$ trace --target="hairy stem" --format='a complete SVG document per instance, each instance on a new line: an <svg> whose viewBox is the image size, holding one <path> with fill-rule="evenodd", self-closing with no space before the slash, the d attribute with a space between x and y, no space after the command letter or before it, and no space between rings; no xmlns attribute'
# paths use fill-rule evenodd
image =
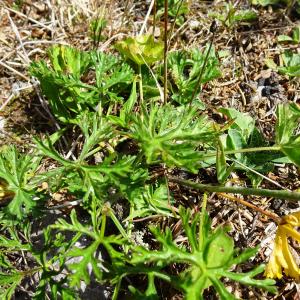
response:
<svg viewBox="0 0 300 300"><path fill-rule="evenodd" d="M168 27L167 29L168 23L168 0L164 0L164 98L163 100L165 104L167 101L167 82L168 76L167 71L168 73L167 66L167 61L168 43Z"/></svg>
<svg viewBox="0 0 300 300"><path fill-rule="evenodd" d="M226 155L242 153L247 153L265 151L279 151L281 150L280 146L274 145L276 146L263 147L245 148L224 151L225 156ZM209 157L213 157L217 155L217 152L212 152L204 155L205 158Z"/></svg>
<svg viewBox="0 0 300 300"><path fill-rule="evenodd" d="M143 85L142 76L141 65L138 65L139 78L139 82L140 98L140 103L142 106L144 101L143 96Z"/></svg>
<svg viewBox="0 0 300 300"><path fill-rule="evenodd" d="M257 188L235 187L217 186L206 184L194 183L194 182L173 177L169 177L169 181L175 182L182 185L186 186L205 192L228 193L232 193L244 195L254 195L259 196L276 198L289 200L296 201L300 201L300 192L293 192L282 190L259 189Z"/></svg>

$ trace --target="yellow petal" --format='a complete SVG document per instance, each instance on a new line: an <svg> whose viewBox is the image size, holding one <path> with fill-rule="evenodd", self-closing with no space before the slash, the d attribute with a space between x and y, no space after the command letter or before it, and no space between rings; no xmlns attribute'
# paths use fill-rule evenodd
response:
<svg viewBox="0 0 300 300"><path fill-rule="evenodd" d="M293 213L291 214L283 217L282 219L287 223L293 226L300 226L300 211L299 211L295 213Z"/></svg>
<svg viewBox="0 0 300 300"><path fill-rule="evenodd" d="M275 255L274 256L272 252L272 254L270 258L269 262L266 267L266 269L264 275L269 278L282 278L282 268L278 260Z"/></svg>
<svg viewBox="0 0 300 300"><path fill-rule="evenodd" d="M283 224L286 235L291 237L297 241L300 242L300 233L298 231L288 224L285 224L284 226Z"/></svg>
<svg viewBox="0 0 300 300"><path fill-rule="evenodd" d="M272 253L268 264L266 268L265 275L270 278L282 278L282 268L286 275L294 278L299 281L300 277L300 270L289 248L288 241L289 236L300 242L300 233L293 227L298 225L300 217L300 212L298 212L284 217L284 224L278 226L278 227L274 243L274 248Z"/></svg>
<svg viewBox="0 0 300 300"><path fill-rule="evenodd" d="M265 271L265 275L270 278L282 278L282 264L286 265L284 260L281 256L282 242L282 238L278 230L275 237L274 246L270 259Z"/></svg>
<svg viewBox="0 0 300 300"><path fill-rule="evenodd" d="M286 275L294 278L297 280L299 280L300 274L300 270L297 265L293 256L290 251L288 243L287 238L283 238L285 239L282 239L282 253L287 266L288 267L284 266L284 271L286 274ZM286 225L282 226L285 227L285 226Z"/></svg>

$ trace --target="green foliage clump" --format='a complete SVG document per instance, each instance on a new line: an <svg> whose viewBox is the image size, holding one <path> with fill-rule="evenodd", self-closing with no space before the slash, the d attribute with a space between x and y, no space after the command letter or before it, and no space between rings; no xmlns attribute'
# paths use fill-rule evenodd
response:
<svg viewBox="0 0 300 300"><path fill-rule="evenodd" d="M239 10L234 6L232 2L231 2L224 4L224 13L221 14L214 12L209 13L209 16L213 17L217 19L222 22L223 26L225 26L231 28L235 25L241 22L246 23L250 23L256 21L258 17L255 11L251 10Z"/></svg>
<svg viewBox="0 0 300 300"><path fill-rule="evenodd" d="M210 227L210 222L205 210L200 214L192 215L190 211L181 208L179 212L184 233L187 238L188 243L180 245L173 240L172 231L168 228L164 231L157 227L152 226L150 230L160 245L159 249L154 251L141 247L136 247L133 251L130 263L134 265L134 271L147 274L149 279L149 285L146 293L151 300L156 294L156 289L151 278L156 277L168 282L176 288L182 291L186 300L203 299L203 291L211 286L215 288L221 299L236 299L233 295L228 292L220 279L224 277L228 278L246 285L263 288L271 292L276 292L274 285L274 280L268 279L261 280L253 278L257 275L263 272L265 266L261 265L246 273L236 273L232 271L233 267L247 260L257 252L257 248L251 249L247 249L240 253L234 247L233 239L226 234L227 228L218 228L213 231ZM167 274L164 270L166 267L176 263L187 264L185 270L176 275ZM131 286L131 290L136 296L143 294Z"/></svg>
<svg viewBox="0 0 300 300"><path fill-rule="evenodd" d="M204 71L201 78L201 83L204 84L212 80L221 76L221 72L219 68L219 63L213 48L209 53L207 61L205 62L206 53L202 53L199 49L192 49L189 51L182 51L182 50L171 52L168 57L168 67L170 71L170 78L172 82L171 89L172 99L181 105L186 104L196 99L191 99L193 92L196 87L199 75L205 63Z"/></svg>
<svg viewBox="0 0 300 300"><path fill-rule="evenodd" d="M176 18L175 23L180 26L184 23L185 16L189 13L189 0L168 0L168 15L173 18ZM157 0L157 8L158 6L157 16L159 17L163 16L164 12L164 0Z"/></svg>
<svg viewBox="0 0 300 300"><path fill-rule="evenodd" d="M85 52L66 46L55 46L49 49L49 55L51 66L48 66L45 61L33 62L30 69L31 74L37 78L40 82L42 90L48 100L53 113L61 122L68 123L77 123L80 115L86 111L96 111L98 106L104 106L109 102L119 102L123 100L120 95L127 87L131 82L133 78L133 72L130 66L119 59L115 56L96 51ZM91 83L83 81L90 76Z"/></svg>
<svg viewBox="0 0 300 300"><path fill-rule="evenodd" d="M163 45L147 35L134 38L129 38L115 45L119 52L133 63L133 68L121 57L96 51L82 51L66 46L54 46L49 51L50 64L43 61L33 63L30 68L31 74L40 81L42 91L49 103L52 113L65 127L49 137L34 138L35 148L28 154L23 154L14 147L6 147L0 151L0 197L12 197L7 206L1 207L0 222L2 229L0 233L0 293L10 299L25 278L39 278L32 295L34 299L78 299L78 292L82 284L91 284L91 275L97 284L108 284L114 287L113 299L118 299L124 278L148 278L148 285L143 291L132 285L127 288L133 299L159 299L157 280L180 291L187 300L203 299L203 292L212 286L222 299L235 299L225 288L224 278L275 293L274 280L254 278L265 270L263 264L245 273L234 272L236 266L250 259L257 252L257 248L240 251L234 248L234 241L228 234L228 228L212 229L204 204L201 213L194 213L179 206L175 196L170 189L168 175L179 170L196 175L202 168L214 168L220 185L210 186L210 190L224 188L233 170L243 171L257 188L260 184L264 173L273 168L274 162L280 160L300 166L300 154L299 126L300 110L297 104L278 104L274 141L266 142L257 127L253 118L232 108L222 108L218 111L229 119L227 123L220 125L209 118L203 111L205 107L196 97L200 73L202 85L221 75L215 50L205 54L196 49L170 52L167 63L170 75L169 90L169 102L161 103L149 96L149 90L159 90L161 81ZM49 208L45 207L45 200L51 199L54 194L63 191L82 206L45 228L38 248L32 238L31 217L42 217ZM147 233L151 238L147 248L138 244L134 238L134 222L156 217L173 218L178 221L179 229L184 237L184 243L180 243L168 226L163 230L155 221ZM24 254L30 256L30 268L23 269L12 262L12 257ZM76 142L65 152L59 144L61 138L67 138L76 133ZM297 64L297 58L286 55L285 67L292 68ZM242 19L236 12L229 11L229 26ZM167 271L169 266L178 264L183 267L175 275ZM124 204L123 217L117 214L113 205ZM52 168L43 168L43 161L50 161ZM93 24L95 33L99 33L99 26ZM46 190L40 187L46 182ZM272 191L263 189L271 196ZM249 194L246 187L244 193Z"/></svg>
<svg viewBox="0 0 300 300"><path fill-rule="evenodd" d="M279 73L287 75L291 77L300 77L300 55L299 53L295 53L289 50L287 50L281 55L282 61L282 65L278 65L271 59L267 59L266 62L267 66L279 72Z"/></svg>

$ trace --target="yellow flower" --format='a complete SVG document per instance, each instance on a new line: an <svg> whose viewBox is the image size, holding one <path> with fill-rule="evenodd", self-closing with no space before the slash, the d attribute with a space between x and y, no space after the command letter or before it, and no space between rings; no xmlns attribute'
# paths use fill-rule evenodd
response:
<svg viewBox="0 0 300 300"><path fill-rule="evenodd" d="M300 243L300 233L293 227L300 226L300 211L286 216L281 219L282 220L278 227L275 239L274 248L272 253L268 264L265 271L265 275L270 278L282 278L282 268L285 274L285 275L294 278L299 282L300 274L300 270L289 248L288 241L288 237L291 237Z"/></svg>

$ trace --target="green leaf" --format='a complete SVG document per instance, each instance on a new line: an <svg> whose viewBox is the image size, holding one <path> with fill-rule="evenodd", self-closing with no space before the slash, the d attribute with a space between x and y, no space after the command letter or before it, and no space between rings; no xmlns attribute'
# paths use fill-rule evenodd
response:
<svg viewBox="0 0 300 300"><path fill-rule="evenodd" d="M237 10L236 6L230 2L224 4L224 12L225 13L221 14L214 12L209 13L209 16L213 17L217 19L222 22L223 25L229 27L229 28L233 27L236 23L243 22L247 22L247 23L255 21L258 17L256 12L252 10Z"/></svg>
<svg viewBox="0 0 300 300"><path fill-rule="evenodd" d="M263 288L269 292L275 294L277 291L276 286L275 288L276 281L271 279L257 280L259 279L253 279L254 276L261 273L265 270L265 265L261 265L249 272L240 274L236 273L228 272L229 271L222 272L223 276L225 276L230 279L241 283L247 285L256 287L261 288Z"/></svg>
<svg viewBox="0 0 300 300"><path fill-rule="evenodd" d="M205 62L206 52L210 48L206 48L204 53L195 48L188 51L184 51L182 50L178 51L170 52L168 56L168 68L171 72L170 77L173 82L172 87L172 99L180 104L185 104L191 102L191 97L197 84L199 75L202 69ZM204 71L201 78L201 83L203 84L209 81L221 76L221 72L219 68L219 63L214 50L213 47L210 51L207 62L206 62ZM200 101L197 99L192 99L193 101L198 102Z"/></svg>
<svg viewBox="0 0 300 300"><path fill-rule="evenodd" d="M138 217L143 217L148 216L152 214L160 214L166 216L172 216L172 211L170 206L173 204L174 200L171 194L170 196L166 185L159 185L156 189L152 186L146 185L135 190L135 192L131 193L128 200L132 203L134 209L130 215L125 219L128 220Z"/></svg>
<svg viewBox="0 0 300 300"><path fill-rule="evenodd" d="M126 90L128 86L132 83L133 79L133 71L131 67L126 63L119 58L115 56L97 51L93 51L90 55L96 75L96 84L92 98L96 106L99 102L99 98L100 96L103 100L115 102L121 102L124 100L120 95L122 91Z"/></svg>
<svg viewBox="0 0 300 300"><path fill-rule="evenodd" d="M140 35L136 37L129 37L123 41L119 42L115 45L116 49L123 55L131 60L138 65L142 65L146 64L150 65L157 61L161 60L163 57L163 42L159 41L158 42L154 41L153 35Z"/></svg>
<svg viewBox="0 0 300 300"><path fill-rule="evenodd" d="M256 20L257 20L258 17L256 12L251 10L240 10L236 12L234 16L234 21L237 22L252 22Z"/></svg>
<svg viewBox="0 0 300 300"><path fill-rule="evenodd" d="M52 64L55 72L69 74L73 75L75 78L79 79L82 74L86 71L90 63L89 56L87 52L82 52L76 49L69 46L61 45L56 45L48 49L48 54Z"/></svg>
<svg viewBox="0 0 300 300"><path fill-rule="evenodd" d="M188 0L168 0L168 15L173 18L177 16L176 20L176 24L180 26L184 23L184 16L189 13L189 6L190 4ZM157 0L157 6L158 8L157 13L157 17L160 18L164 13L164 0Z"/></svg>
<svg viewBox="0 0 300 300"><path fill-rule="evenodd" d="M128 128L129 122L133 113L133 108L137 101L136 81L135 77L132 84L132 88L131 93L128 99L124 104L120 111L119 117L112 115L108 116L108 119L112 121L112 123L124 128Z"/></svg>
<svg viewBox="0 0 300 300"><path fill-rule="evenodd" d="M111 102L123 102L121 94L126 91L133 78L133 71L131 67L120 59L115 56L103 53L99 51L84 52L68 47L54 46L49 53L52 63L50 67L43 61L35 62L30 65L30 73L39 80L43 94L47 97L53 114L62 122L67 123L78 123L83 112L88 111L95 111L99 105L105 106ZM89 82L94 80L97 84L91 85L84 82L85 77L89 77Z"/></svg>
<svg viewBox="0 0 300 300"><path fill-rule="evenodd" d="M294 137L293 141L292 138L288 143L284 144L281 145L281 149L284 154L288 156L289 159L299 167L300 165L300 135L296 136L298 137Z"/></svg>
<svg viewBox="0 0 300 300"><path fill-rule="evenodd" d="M277 119L275 129L275 135L276 143L277 145L281 145L289 143L293 138L296 129L299 124L300 114L300 110L297 104L279 104L276 111Z"/></svg>
<svg viewBox="0 0 300 300"><path fill-rule="evenodd" d="M199 116L196 108L186 109L183 107L174 107L170 105L166 105L162 107L150 107L150 112L145 111L141 114L134 115L130 131L130 136L138 142L146 158L146 163L151 164L156 163L161 160L169 166L178 166L189 170L196 173L201 164L202 153L195 151L197 146L214 141L217 133L211 123L205 115Z"/></svg>
<svg viewBox="0 0 300 300"><path fill-rule="evenodd" d="M204 259L207 265L207 268L217 268L225 265L229 262L233 255L234 245L234 243L232 239L225 234L224 230L220 229L211 237L211 240L206 247L204 254Z"/></svg>
<svg viewBox="0 0 300 300"><path fill-rule="evenodd" d="M24 155L18 152L14 146L10 146L3 149L0 154L0 178L4 179L7 183L7 189L14 193L14 197L10 202L4 209L8 215L16 217L17 219L21 219L25 216L32 212L37 205L37 202L33 198L35 191L35 187L30 185L30 181L34 176L39 164L39 159L33 157L29 155Z"/></svg>
<svg viewBox="0 0 300 300"><path fill-rule="evenodd" d="M161 245L160 249L154 251L141 247L134 247L132 254L132 258L130 262L133 265L131 273L138 273L153 274L157 277L170 283L176 288L183 292L185 299L191 300L198 299L203 299L203 291L212 284L222 299L234 299L221 282L220 279L227 276L244 284L256 286L273 292L277 289L274 286L275 281L254 279L252 278L258 274L263 272L263 268L257 268L247 273L234 273L230 271L236 263L241 263L257 252L257 249L249 249L237 256L234 250L234 243L232 238L227 235L225 229L219 228L214 231L210 229L209 220L204 209L202 218L198 213L191 217L191 211L180 208L179 212L185 234L188 238L189 245L185 246L173 240L171 231L168 227L163 231L158 228L151 227L151 231L156 239ZM185 270L171 277L163 272L168 266L176 263L181 263L186 265ZM200 227L199 223L201 219L203 223ZM203 240L202 247L199 239Z"/></svg>
<svg viewBox="0 0 300 300"><path fill-rule="evenodd" d="M68 277L71 286L75 286L79 287L82 281L88 284L90 283L89 264L92 268L92 270L97 280L102 281L105 272L114 272L115 268L123 266L124 261L124 257L123 253L116 250L115 248L125 245L125 240L119 236L112 235L104 237L106 221L106 214L99 217L102 212L98 210L90 211L92 224L81 224L77 217L75 210L72 210L71 215L71 224L62 219L60 219L50 228L62 231L69 231L77 233L82 238L88 241L92 241L87 246L80 248L73 244L71 249L64 253L67 268L72 272ZM111 263L104 262L99 256L98 252L100 245L104 246L111 260ZM74 263L74 258L77 261Z"/></svg>
<svg viewBox="0 0 300 300"><path fill-rule="evenodd" d="M246 148L246 144L247 146L245 139L243 135L243 130L234 129L230 129L229 128L228 133L226 140L226 150L235 150L239 149ZM244 156L242 153L237 153L233 155L240 161L245 161Z"/></svg>
<svg viewBox="0 0 300 300"><path fill-rule="evenodd" d="M221 299L224 300L236 300L236 298L228 291L227 290L222 282L217 278L213 276L210 276L210 280L211 280L215 288L220 296Z"/></svg>
<svg viewBox="0 0 300 300"><path fill-rule="evenodd" d="M300 111L299 106L295 103L290 104L281 104L277 106L277 112L276 110L277 119L275 131L276 135L276 144L280 146L281 151L293 162L300 167L300 153L299 149L300 141L300 135L296 133L299 127L300 121Z"/></svg>
<svg viewBox="0 0 300 300"><path fill-rule="evenodd" d="M296 27L293 29L292 36L293 42L297 44L300 42L300 26Z"/></svg>
<svg viewBox="0 0 300 300"><path fill-rule="evenodd" d="M286 35L279 35L277 38L278 42L282 42L283 43L288 42L292 42L293 40L294 39Z"/></svg>
<svg viewBox="0 0 300 300"><path fill-rule="evenodd" d="M245 140L247 140L253 131L255 127L255 121L250 115L246 113L242 113L233 108L220 108L219 111L228 117L234 120L234 122L231 126L232 129L236 129L240 131Z"/></svg>
<svg viewBox="0 0 300 300"><path fill-rule="evenodd" d="M20 273L15 271L11 272L13 273L4 273L0 272L0 288L1 298L4 299L12 299L16 289L21 282L24 276L20 271Z"/></svg>
<svg viewBox="0 0 300 300"><path fill-rule="evenodd" d="M82 281L89 285L91 276L88 271L88 265L90 264L92 267L96 278L101 280L101 266L102 264L100 260L95 257L99 244L98 242L94 242L89 246L83 249L77 248L72 249L68 254L69 257L76 257L80 259L80 261L72 264L68 264L68 268L73 272L70 276L69 274L70 284L71 287L75 286L80 287Z"/></svg>
<svg viewBox="0 0 300 300"><path fill-rule="evenodd" d="M155 278L155 274L150 272L148 275L148 285L146 291L143 293L138 290L133 286L128 286L128 288L132 295L131 299L134 300L134 299L137 300L143 299L148 300L158 300L159 298L157 294L157 293L154 280Z"/></svg>
<svg viewBox="0 0 300 300"><path fill-rule="evenodd" d="M300 54L298 53L293 53L292 51L288 50L286 50L281 56L283 62L283 66L276 66L273 63L271 67L277 70L278 70L279 73L285 74L291 77L299 77L300 75Z"/></svg>

